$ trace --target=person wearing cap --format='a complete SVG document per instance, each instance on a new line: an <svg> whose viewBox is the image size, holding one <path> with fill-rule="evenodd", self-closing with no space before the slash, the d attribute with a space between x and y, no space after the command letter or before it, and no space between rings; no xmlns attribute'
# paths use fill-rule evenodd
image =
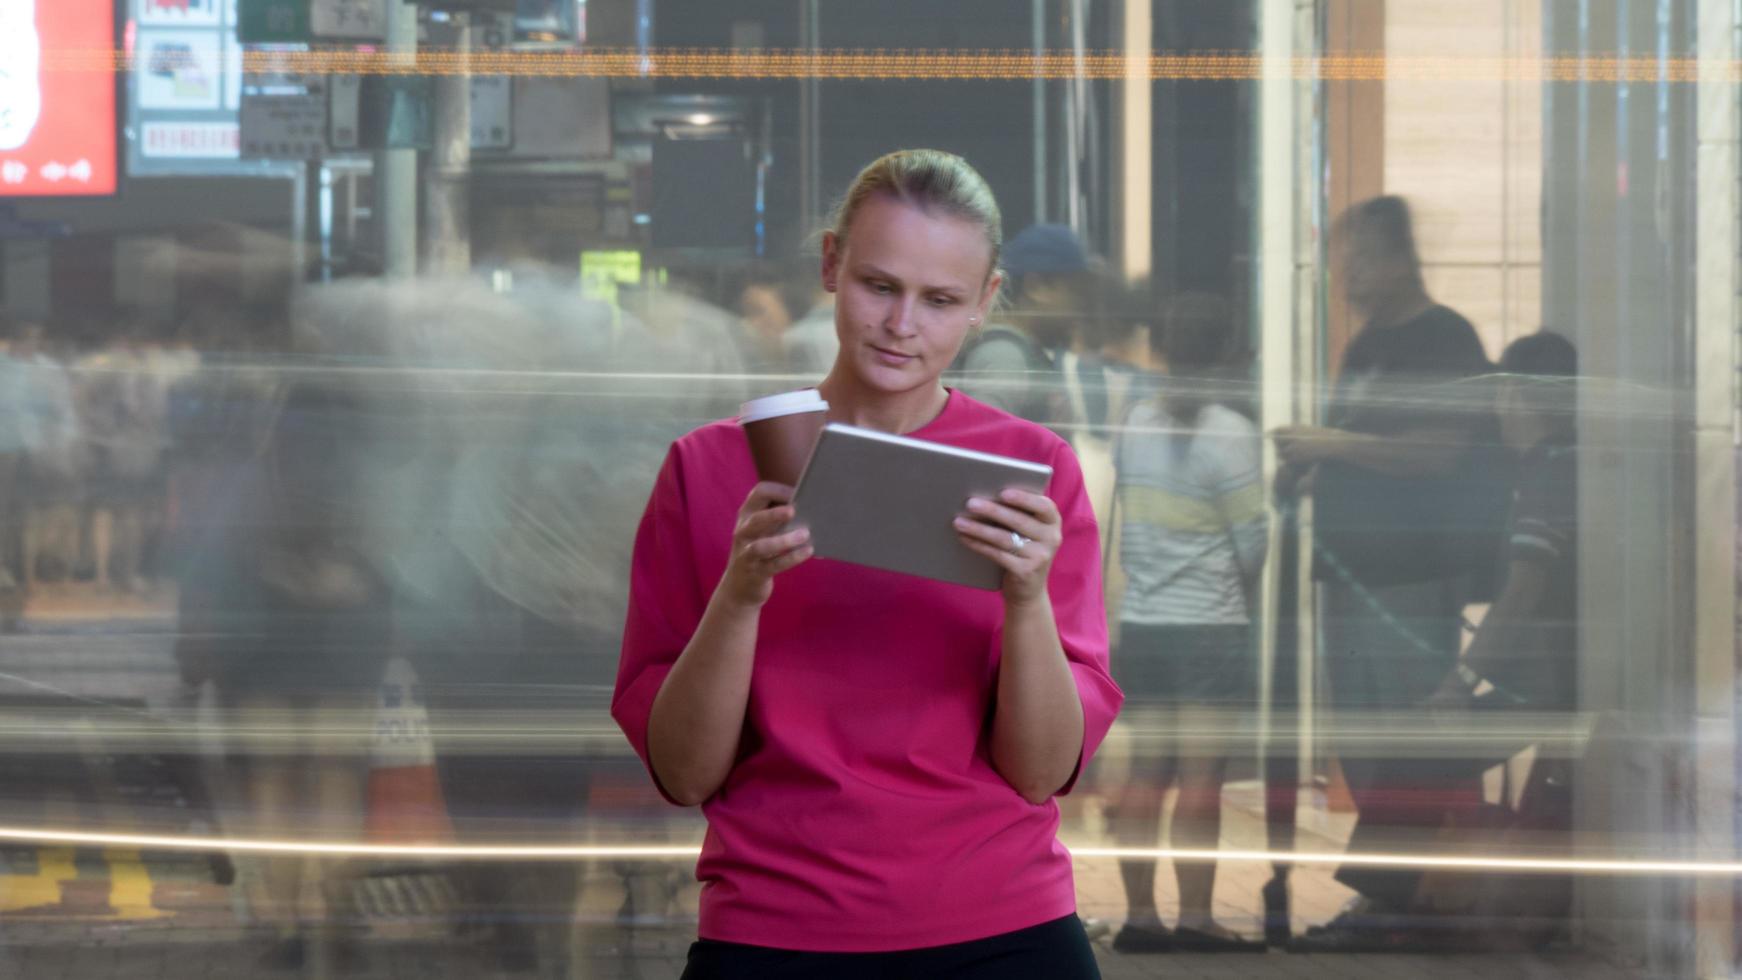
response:
<svg viewBox="0 0 1742 980"><path fill-rule="evenodd" d="M1076 419L1066 392L1060 362L1076 348L1094 277L1090 258L1076 234L1066 225L1044 224L1027 227L1007 244L1001 266L1009 278L1013 307L1000 322L983 327L965 346L952 367L958 387L980 400L1018 416L1054 428L1068 428Z"/></svg>

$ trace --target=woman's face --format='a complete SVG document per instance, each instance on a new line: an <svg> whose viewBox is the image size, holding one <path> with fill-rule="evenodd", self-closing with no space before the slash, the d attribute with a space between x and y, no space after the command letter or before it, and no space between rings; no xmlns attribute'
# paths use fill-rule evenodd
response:
<svg viewBox="0 0 1742 980"><path fill-rule="evenodd" d="M970 221L944 214L930 214L886 195L873 195L858 208L845 242L828 233L823 242L824 286L836 294L836 327L841 346L839 366L850 370L857 381L869 389L893 395L934 384L956 356L974 322L982 321L998 286L998 277L990 275L991 247L982 228Z"/></svg>

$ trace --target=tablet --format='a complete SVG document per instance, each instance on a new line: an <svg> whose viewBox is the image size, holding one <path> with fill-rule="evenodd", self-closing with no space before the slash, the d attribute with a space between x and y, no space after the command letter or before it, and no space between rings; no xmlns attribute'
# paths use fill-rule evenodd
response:
<svg viewBox="0 0 1742 980"><path fill-rule="evenodd" d="M836 423L825 426L795 492L794 503L797 522L810 528L814 555L986 590L1001 587L1003 568L962 544L952 524L972 495L993 498L1004 489L1018 488L1045 494L1053 471L1046 465Z"/></svg>

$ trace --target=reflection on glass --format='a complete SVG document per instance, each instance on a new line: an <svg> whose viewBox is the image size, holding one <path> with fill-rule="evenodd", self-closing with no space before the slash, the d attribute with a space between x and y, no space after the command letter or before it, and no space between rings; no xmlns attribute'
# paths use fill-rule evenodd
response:
<svg viewBox="0 0 1742 980"><path fill-rule="evenodd" d="M148 60L233 21L218 5L139 0L118 7L112 45L66 47L71 15L52 4L0 0L0 931L0 976L118 977L154 956L211 975L681 975L697 937L818 953L949 946L1063 921L1083 975L1232 970L1679 977L1731 975L1738 960L1737 568L1738 12L1728 3L1387 3L1073 2L760 6L682 0L396 7L387 44L291 17L308 76L418 78L415 110L479 144L232 159L243 118L280 127L271 145L324 145L338 118L290 117L259 94L125 132L119 193L73 200L94 117L60 95L153 77ZM816 385L860 423L1043 461L1074 475L1049 590L1064 715L1024 714L1005 672L1028 652L999 598L815 560L778 575L735 688L666 705L694 758L660 750L653 709L726 572L753 471L733 421L746 400ZM831 219L868 159L923 146L960 156L985 193L880 194ZM1041 528L998 510L983 542L1010 555L1046 547ZM500 97L474 103L438 81L470 72Z"/></svg>

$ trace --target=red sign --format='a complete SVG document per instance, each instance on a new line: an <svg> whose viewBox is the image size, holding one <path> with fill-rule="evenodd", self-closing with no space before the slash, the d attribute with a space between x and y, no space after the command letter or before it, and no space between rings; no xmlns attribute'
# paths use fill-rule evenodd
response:
<svg viewBox="0 0 1742 980"><path fill-rule="evenodd" d="M116 77L100 56L113 49L114 0L0 0L0 197L109 195L117 191Z"/></svg>

